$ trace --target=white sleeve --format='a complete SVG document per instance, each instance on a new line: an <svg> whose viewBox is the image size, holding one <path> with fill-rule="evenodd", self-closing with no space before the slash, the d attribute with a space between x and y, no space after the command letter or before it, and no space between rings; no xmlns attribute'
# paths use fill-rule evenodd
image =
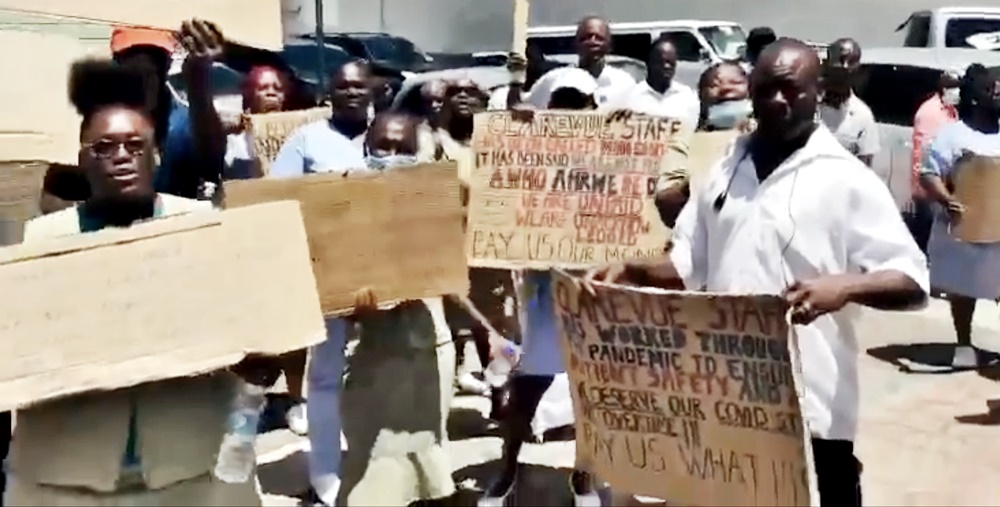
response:
<svg viewBox="0 0 1000 507"><path fill-rule="evenodd" d="M556 68L546 73L534 83L532 87L524 101L525 102L540 110L548 108L548 104L551 97L553 80L563 68Z"/></svg>
<svg viewBox="0 0 1000 507"><path fill-rule="evenodd" d="M693 196L688 201L678 217L673 230L672 245L670 252L670 257L687 290L697 291L702 289L707 283L707 235L699 197Z"/></svg>
<svg viewBox="0 0 1000 507"><path fill-rule="evenodd" d="M915 281L925 292L929 293L929 272L926 258L921 251L904 223L890 192L873 171L859 171L858 175L853 175L848 202L847 221L844 225L846 240L848 266L851 272L899 271Z"/></svg>

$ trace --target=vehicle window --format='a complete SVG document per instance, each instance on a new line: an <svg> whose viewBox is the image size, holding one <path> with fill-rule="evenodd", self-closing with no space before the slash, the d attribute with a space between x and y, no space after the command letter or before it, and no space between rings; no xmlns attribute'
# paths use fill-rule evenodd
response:
<svg viewBox="0 0 1000 507"><path fill-rule="evenodd" d="M693 33L685 31L663 32L673 41L678 53L678 60L682 61L697 62L701 60L701 55L702 45Z"/></svg>
<svg viewBox="0 0 1000 507"><path fill-rule="evenodd" d="M907 22L907 33L904 42L904 47L927 47L931 46L929 38L930 34L931 18L929 14L913 15Z"/></svg>
<svg viewBox="0 0 1000 507"><path fill-rule="evenodd" d="M644 62L648 60L650 46L652 43L652 36L647 32L643 33L633 33L615 34L612 38L612 53L618 55L630 57Z"/></svg>
<svg viewBox="0 0 1000 507"><path fill-rule="evenodd" d="M1000 18L953 18L947 21L945 31L945 47L971 48L989 50L1000 50Z"/></svg>
<svg viewBox="0 0 1000 507"><path fill-rule="evenodd" d="M213 65L211 72L211 79L214 96L242 95L242 88L243 74L240 73L222 64L217 63ZM181 100L187 101L186 81L182 74L179 73L168 76L168 81L170 85L177 93Z"/></svg>
<svg viewBox="0 0 1000 507"><path fill-rule="evenodd" d="M699 28L699 32L709 43L720 57L724 59L731 60L740 58L740 50L746 43L746 37L742 30L739 26L729 25L711 26Z"/></svg>
<svg viewBox="0 0 1000 507"><path fill-rule="evenodd" d="M296 45L294 46L286 46L279 54L300 78L309 81L318 82L318 59L317 46L307 45ZM347 52L339 48L331 46L324 46L324 55L325 74L329 74L335 69L353 59Z"/></svg>
<svg viewBox="0 0 1000 507"><path fill-rule="evenodd" d="M529 37L528 44L536 45L540 52L544 55L571 54L575 53L574 43L575 37L571 36L562 36L550 37L542 36L540 37Z"/></svg>
<svg viewBox="0 0 1000 507"><path fill-rule="evenodd" d="M860 68L855 93L871 108L876 121L880 123L912 127L914 115L921 104L936 91L941 73L939 70L920 67L877 64L866 64Z"/></svg>
<svg viewBox="0 0 1000 507"><path fill-rule="evenodd" d="M388 62L393 62L405 65L416 65L427 61L423 54L417 50L414 44L408 40L400 37L382 36L373 36L360 39L367 49L372 58Z"/></svg>

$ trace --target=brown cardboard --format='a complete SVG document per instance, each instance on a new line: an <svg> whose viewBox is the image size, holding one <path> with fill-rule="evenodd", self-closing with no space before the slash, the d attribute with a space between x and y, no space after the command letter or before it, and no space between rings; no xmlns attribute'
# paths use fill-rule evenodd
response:
<svg viewBox="0 0 1000 507"><path fill-rule="evenodd" d="M312 122L330 118L332 110L328 107L320 107L304 110L250 115L250 137L254 156L259 164L261 175L267 175L271 165L287 138L298 128Z"/></svg>
<svg viewBox="0 0 1000 507"><path fill-rule="evenodd" d="M227 181L224 188L226 206L236 207L277 200L297 200L301 203L323 310L328 315L350 314L353 310L355 291L365 287L373 289L381 304L451 294L468 294L469 282L463 248L462 209L459 197L459 183L454 162L422 165L383 172L361 172L346 176L331 173L311 175L293 179Z"/></svg>
<svg viewBox="0 0 1000 507"><path fill-rule="evenodd" d="M575 269L635 258L656 256L662 253L668 234L653 201L660 176L676 165L675 144L688 135L679 121L665 118L635 116L619 122L596 112L539 112L531 123L514 121L506 111L477 114L472 145L474 159L471 170L469 221L466 250L470 265L506 269L562 267Z"/></svg>
<svg viewBox="0 0 1000 507"><path fill-rule="evenodd" d="M994 243L1000 241L1000 158L973 156L957 164L954 173L955 198L966 207L959 221L953 227L951 233L960 240L971 243Z"/></svg>
<svg viewBox="0 0 1000 507"><path fill-rule="evenodd" d="M6 410L77 393L120 388L142 383L203 373L235 364L250 352L277 354L303 348L325 340L325 329L309 261L305 232L297 203L283 202L227 211L190 214L156 220L126 229L111 229L0 248L0 280L7 295L0 307L0 338L4 352L0 360L0 409Z"/></svg>
<svg viewBox="0 0 1000 507"><path fill-rule="evenodd" d="M799 404L800 396L783 302L777 296L744 296L687 292L672 292L592 284L593 294L570 275L554 273L553 295L575 410L577 462L582 463L618 493L666 499L670 504L690 506L811 506L810 462Z"/></svg>

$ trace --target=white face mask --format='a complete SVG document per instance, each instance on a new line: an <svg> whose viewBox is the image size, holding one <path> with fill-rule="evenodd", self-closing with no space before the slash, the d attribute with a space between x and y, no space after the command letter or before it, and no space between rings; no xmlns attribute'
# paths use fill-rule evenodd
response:
<svg viewBox="0 0 1000 507"><path fill-rule="evenodd" d="M946 105L951 106L956 106L959 102L960 96L960 92L959 88L955 87L956 88L947 88L942 91L942 102Z"/></svg>

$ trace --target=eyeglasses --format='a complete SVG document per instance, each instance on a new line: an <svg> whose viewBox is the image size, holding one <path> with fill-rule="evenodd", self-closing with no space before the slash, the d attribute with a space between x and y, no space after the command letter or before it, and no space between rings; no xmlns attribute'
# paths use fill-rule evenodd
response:
<svg viewBox="0 0 1000 507"><path fill-rule="evenodd" d="M102 159L107 159L116 155L122 147L129 155L136 156L143 154L146 149L146 141L142 139L131 139L124 141L114 141L105 139L89 143L83 143L82 148L89 150L95 158Z"/></svg>

